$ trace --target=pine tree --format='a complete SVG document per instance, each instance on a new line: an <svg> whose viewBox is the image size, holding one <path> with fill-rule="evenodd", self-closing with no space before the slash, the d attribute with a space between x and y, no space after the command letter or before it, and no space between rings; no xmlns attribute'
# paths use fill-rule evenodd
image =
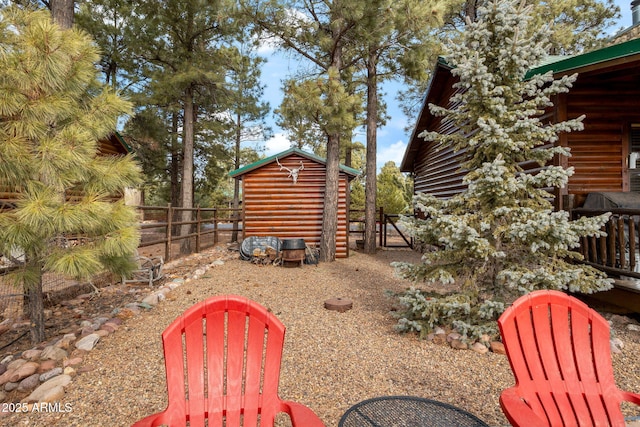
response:
<svg viewBox="0 0 640 427"><path fill-rule="evenodd" d="M454 67L452 73L459 77L458 90L451 100L452 109L430 105L431 112L458 127L460 132L450 135L428 132L423 133L424 139L466 151L467 161L462 166L468 172L464 179L468 189L451 199L439 200L429 195L416 196L416 209L424 214L424 218L405 222L414 238L438 248L425 254L421 263L398 265L398 272L405 278L459 285L461 292L431 299L421 290L411 289L400 298L409 309L401 315L400 328L419 330L424 333L438 324L454 327L469 338L477 338L484 333L496 334L495 319L514 298L537 289L557 289L588 293L609 289L611 284L604 274L589 266L571 262L582 257L571 249L577 247L581 236L598 235L609 215L570 221L567 212L553 210L546 188L565 186L573 170L548 164L554 157L571 155L566 147L554 146L559 133L582 130L584 116L549 125L541 118L553 95L567 92L577 76L566 76L555 81L550 73L525 80L526 72L544 58L549 32L545 28L528 37L529 8L510 0L497 0L480 9L478 22L468 24L463 44L450 46L446 61ZM524 172L520 165L523 161L538 161L541 170L535 175Z"/></svg>
<svg viewBox="0 0 640 427"><path fill-rule="evenodd" d="M131 157L115 157L97 156L98 141L114 130L119 116L129 113L131 105L96 81L98 53L89 36L75 30L64 30L54 23L47 11L29 12L14 8L3 10L0 22L1 41L0 73L0 182L19 194L15 209L0 212L0 254L22 252L14 261L23 265L9 276L12 282L24 288L29 298L29 312L32 341L39 342L45 339L42 300L42 277L47 271L61 274L86 281L104 269L124 275L133 268L132 255L140 242L135 211L124 205L123 201L113 202L111 197L139 181L139 169Z"/></svg>

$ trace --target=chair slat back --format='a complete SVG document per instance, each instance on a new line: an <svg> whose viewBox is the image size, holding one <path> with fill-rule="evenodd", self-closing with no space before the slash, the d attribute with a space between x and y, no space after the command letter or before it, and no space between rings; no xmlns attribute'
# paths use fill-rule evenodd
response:
<svg viewBox="0 0 640 427"><path fill-rule="evenodd" d="M518 299L498 320L500 330L519 393L538 416L549 421L550 426L572 426L617 425L623 419L619 406L619 394L614 380L610 350L610 334L608 322L596 312L577 299L557 291L536 291Z"/></svg>
<svg viewBox="0 0 640 427"><path fill-rule="evenodd" d="M184 425L188 419L190 427L204 426L206 418L210 427L242 427L272 426L280 400L278 396L278 384L285 330L284 325L264 307L243 297L225 296L210 298L193 306L167 328L163 335L169 401L168 410L171 414L172 425Z"/></svg>

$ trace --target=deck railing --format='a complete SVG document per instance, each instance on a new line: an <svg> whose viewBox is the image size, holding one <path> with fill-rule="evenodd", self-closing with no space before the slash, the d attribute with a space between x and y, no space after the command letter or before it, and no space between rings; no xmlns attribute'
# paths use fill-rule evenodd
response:
<svg viewBox="0 0 640 427"><path fill-rule="evenodd" d="M585 216L590 217L599 215L609 212L613 213L603 229L608 235L601 237L582 237L579 251L584 257L584 262L610 274L616 276L624 276L640 278L640 240L639 236L640 226L640 209L629 209L625 208L601 210L578 208L571 211L572 220Z"/></svg>

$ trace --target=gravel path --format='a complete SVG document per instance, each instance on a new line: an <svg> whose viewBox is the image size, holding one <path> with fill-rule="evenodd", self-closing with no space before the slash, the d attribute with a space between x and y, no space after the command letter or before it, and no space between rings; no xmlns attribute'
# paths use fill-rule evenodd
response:
<svg viewBox="0 0 640 427"><path fill-rule="evenodd" d="M9 426L125 426L166 406L166 386L160 334L175 318L193 304L212 295L227 293L244 295L270 308L287 327L280 391L283 398L300 402L312 408L328 426L336 426L341 415L352 405L367 398L385 395L415 395L444 401L472 412L492 426L508 425L497 402L500 391L514 383L506 357L491 353L480 355L472 351L461 351L419 340L413 335L400 335L393 331L395 320L388 314L394 302L384 295L385 290L400 291L409 284L395 277L389 263L398 260L418 261L419 255L409 251L380 251L375 257L353 252L349 259L300 268L284 268L254 265L234 258L210 269L201 278L191 281L171 292L167 299L151 310L126 321L116 333L102 340L83 362L93 370L75 377L62 402L71 411L64 413L13 414L0 423ZM626 343L622 354L613 355L618 385L624 389L640 393L640 333L621 329L616 334ZM323 309L323 301L336 297L353 299L354 309L344 313ZM625 409L628 415L640 415L639 410Z"/></svg>

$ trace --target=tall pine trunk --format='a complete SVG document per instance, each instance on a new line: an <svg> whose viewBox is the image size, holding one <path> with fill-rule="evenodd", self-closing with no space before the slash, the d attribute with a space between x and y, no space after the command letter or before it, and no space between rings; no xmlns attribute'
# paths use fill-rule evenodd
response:
<svg viewBox="0 0 640 427"><path fill-rule="evenodd" d="M376 207L377 185L376 173L377 171L377 158L376 154L377 146L377 127L378 105L377 80L377 59L375 51L371 51L367 63L367 97L366 120L366 137L367 141L366 154L365 208L364 252L368 254L373 254L376 250Z"/></svg>
<svg viewBox="0 0 640 427"><path fill-rule="evenodd" d="M44 298L42 282L42 277L43 267L39 261L31 261L27 260L27 262L35 262L30 267L37 268L38 274L38 279L36 283L28 284L24 284L24 290L26 307L23 308L30 320L30 329L31 343L36 344L42 342L46 338L44 318ZM69 29L73 26L74 10L74 0L55 0L50 3L52 20L63 29ZM60 193L57 197L64 198L64 193Z"/></svg>
<svg viewBox="0 0 640 427"><path fill-rule="evenodd" d="M328 137L327 148L326 170L325 185L325 190L322 233L320 249L320 261L326 262L335 260L336 254L336 243L338 207L339 181L339 144L340 140L339 135L332 135Z"/></svg>
<svg viewBox="0 0 640 427"><path fill-rule="evenodd" d="M194 157L194 112L193 89L190 85L185 91L184 100L184 121L183 144L183 167L181 191L182 207L184 209L181 216L182 222L187 222L192 220L192 211L189 209L193 208L193 179ZM181 250L183 254L190 253L191 249L191 238L182 239ZM180 236L189 235L192 229L192 224L182 224Z"/></svg>
<svg viewBox="0 0 640 427"><path fill-rule="evenodd" d="M238 231L239 217L240 213L238 212L239 206L239 200L240 184L239 179L234 179L233 208L233 229L231 239L232 242L237 242L238 238ZM239 112L236 117L236 132L235 139L234 162L234 169L238 169L240 166L241 135L242 128L241 127L242 121Z"/></svg>
<svg viewBox="0 0 640 427"><path fill-rule="evenodd" d="M44 309L43 286L43 267L41 262L32 262L28 260L27 268L37 269L38 273L38 277L37 282L24 285L24 305L23 310L30 320L29 329L32 344L37 344L44 341L46 338L45 328Z"/></svg>
<svg viewBox="0 0 640 427"><path fill-rule="evenodd" d="M50 8L53 21L58 24L61 28L65 29L69 29L72 27L74 20L74 0L50 0Z"/></svg>

